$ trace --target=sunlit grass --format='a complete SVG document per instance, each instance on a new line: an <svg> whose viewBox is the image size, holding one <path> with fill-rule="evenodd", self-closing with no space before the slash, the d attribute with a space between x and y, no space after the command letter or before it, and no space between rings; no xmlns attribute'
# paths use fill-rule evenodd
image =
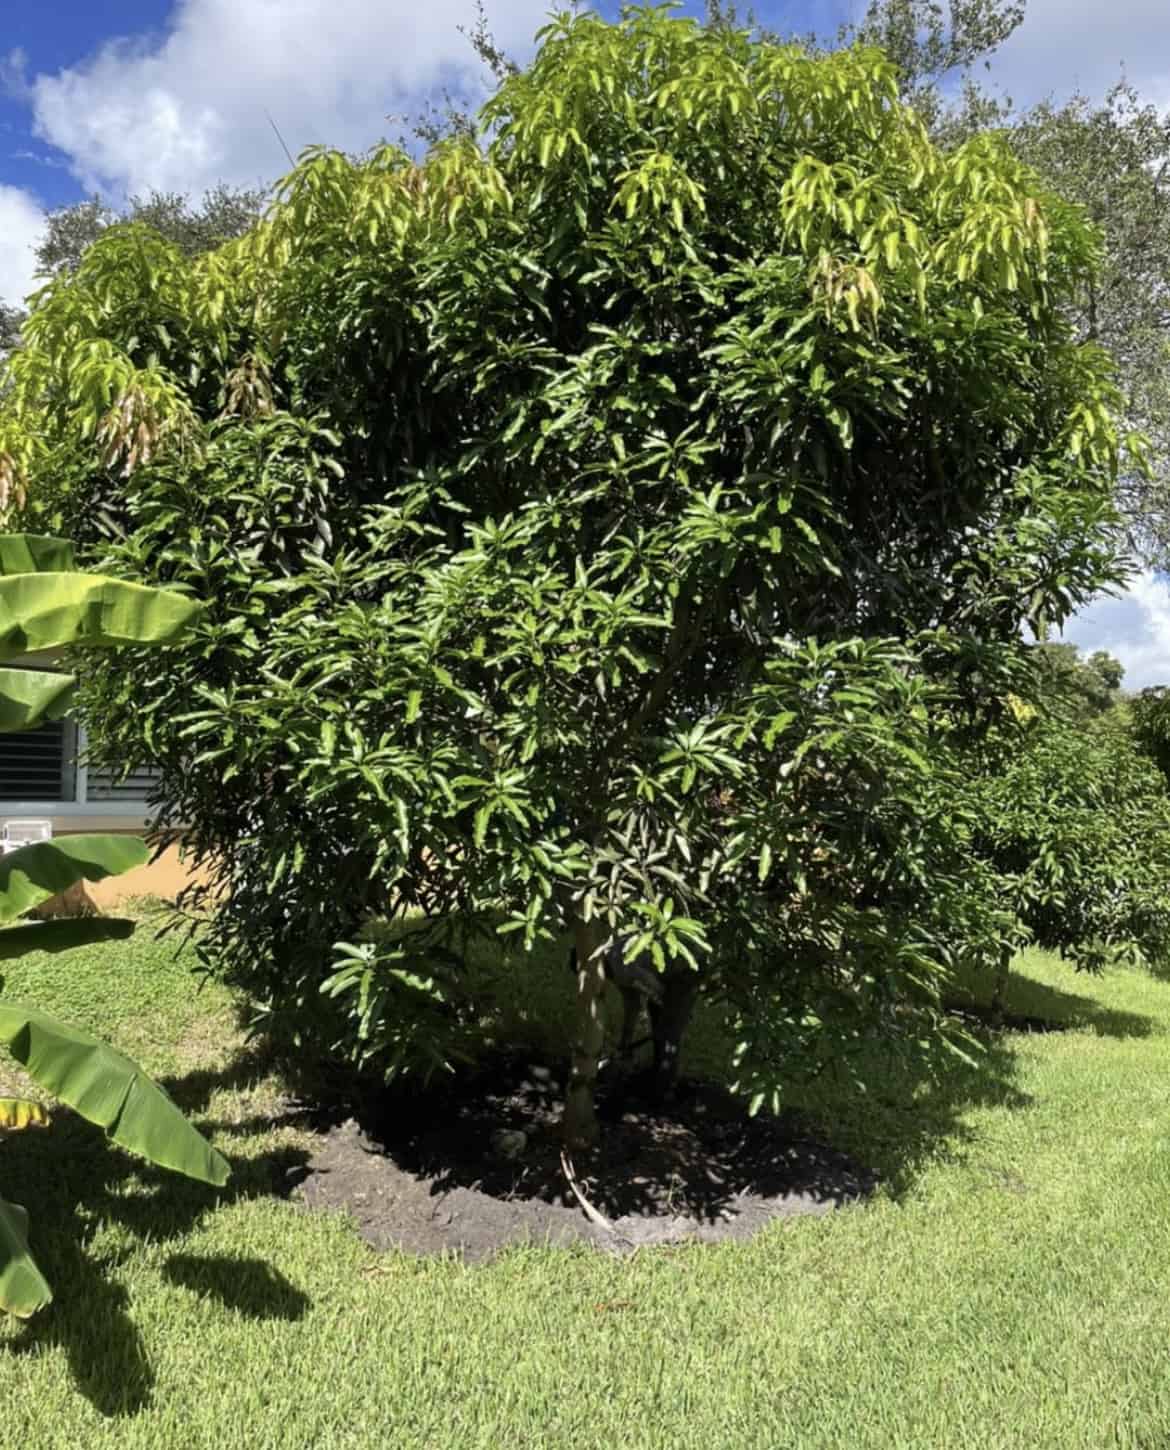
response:
<svg viewBox="0 0 1170 1450"><path fill-rule="evenodd" d="M775 1226L747 1245L646 1252L621 1261L582 1251L514 1250L486 1269L372 1253L341 1216L311 1216L274 1192L313 1143L299 1120L282 1116L282 1085L261 1060L235 1051L230 1003L218 987L195 991L189 961L145 933L74 956L30 958L8 969L9 991L109 1035L173 1081L175 1092L236 1164L232 1187L222 1195L137 1165L76 1121L61 1120L51 1136L10 1139L0 1151L3 1192L30 1207L36 1250L56 1290L56 1304L29 1325L0 1327L1 1445L41 1447L419 1447L829 1447L1158 1447L1170 1444L1170 1385L1164 1372L1170 1200L1170 985L1130 971L1089 980L1038 954L1024 959L1013 983L1010 1010L1078 1024L1068 1031L1005 1038L972 1069L953 1059L932 1075L877 1057L866 1066L864 1096L824 1078L800 1096L827 1134L884 1173L888 1187L868 1206ZM546 991L562 992L551 966Z"/></svg>

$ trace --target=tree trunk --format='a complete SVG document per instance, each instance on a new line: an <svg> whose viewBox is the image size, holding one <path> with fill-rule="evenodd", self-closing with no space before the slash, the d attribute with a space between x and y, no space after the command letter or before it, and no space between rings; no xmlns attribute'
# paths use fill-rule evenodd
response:
<svg viewBox="0 0 1170 1450"><path fill-rule="evenodd" d="M30 918L41 920L49 920L61 918L91 918L102 914L85 889L85 881L77 881L60 893L42 902L27 913Z"/></svg>
<svg viewBox="0 0 1170 1450"><path fill-rule="evenodd" d="M1010 969L1013 954L1009 948L1001 954L1000 963L996 972L990 1006L991 1017L993 1025L1002 1027L1004 1016L1004 1000L1010 975Z"/></svg>
<svg viewBox="0 0 1170 1450"><path fill-rule="evenodd" d="M654 1050L653 1083L654 1096L662 1103L673 1097L678 1079L682 1038L691 1019L698 993L699 977L695 970L686 966L672 966L664 973L662 1002L649 1004Z"/></svg>
<svg viewBox="0 0 1170 1450"><path fill-rule="evenodd" d="M604 1044L606 971L604 956L596 951L602 939L599 923L577 918L574 931L577 972L576 1015L570 1074L563 1116L564 1138L570 1151L595 1147L600 1138L600 1129L595 1109L594 1097L601 1053Z"/></svg>

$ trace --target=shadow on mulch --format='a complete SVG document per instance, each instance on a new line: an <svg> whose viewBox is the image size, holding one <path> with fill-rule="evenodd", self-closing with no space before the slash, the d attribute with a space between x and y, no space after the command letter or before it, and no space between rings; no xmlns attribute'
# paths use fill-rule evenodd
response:
<svg viewBox="0 0 1170 1450"><path fill-rule="evenodd" d="M455 1252L470 1262L486 1260L508 1245L524 1242L585 1243L616 1253L647 1245L746 1238L776 1218L824 1213L866 1197L876 1186L876 1176L814 1138L794 1115L748 1117L744 1102L714 1084L686 1081L669 1109L655 1106L640 1092L637 1078L601 1084L597 1104L603 1123L603 1146L574 1163L580 1189L609 1228L581 1208L561 1165L560 1113L565 1085L553 1068L541 1063L500 1053L469 1072L419 1088L387 1092L362 1115L330 1128L295 1193L310 1208L347 1208L370 1244L424 1255Z"/></svg>

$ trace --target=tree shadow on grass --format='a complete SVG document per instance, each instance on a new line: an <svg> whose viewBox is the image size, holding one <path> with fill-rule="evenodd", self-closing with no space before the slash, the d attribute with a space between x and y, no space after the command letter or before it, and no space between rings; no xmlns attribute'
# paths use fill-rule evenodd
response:
<svg viewBox="0 0 1170 1450"><path fill-rule="evenodd" d="M129 1294L116 1278L117 1265L134 1251L131 1244L104 1256L88 1247L96 1226L108 1224L139 1241L163 1242L185 1236L208 1214L232 1202L286 1194L290 1176L302 1171L308 1155L301 1149L283 1147L252 1158L226 1154L233 1172L225 1189L216 1189L155 1167L112 1146L99 1130L66 1110L58 1110L51 1133L18 1135L5 1144L5 1180L9 1194L30 1211L30 1246L54 1294L53 1302L22 1325L0 1349L0 1358L53 1347L63 1351L76 1387L105 1418L133 1416L150 1403L154 1381L149 1350L131 1316ZM309 1302L276 1271L251 1258L173 1256L164 1270L168 1278L256 1317L295 1319L304 1314ZM225 1086L245 1068L229 1063L218 1083Z"/></svg>
<svg viewBox="0 0 1170 1450"><path fill-rule="evenodd" d="M978 1132L968 1121L972 1109L998 1108L1026 1112L1035 1100L1019 1086L1018 1049L1024 1033L1080 1030L1122 1039L1152 1035L1158 1025L1149 1017L1110 1008L1089 995L1056 988L1015 973L1008 983L1002 1028L989 1020L988 1005L993 985L989 976L973 977L960 984L951 1007L956 1025L972 1039L960 1056L937 1043L927 1049L899 1051L877 1044L858 1053L853 1063L854 1076L826 1074L809 1084L793 1078L788 1100L804 1113L821 1136L875 1170L895 1198L907 1194L927 1166L940 1161L963 1162L977 1142Z"/></svg>
<svg viewBox="0 0 1170 1450"><path fill-rule="evenodd" d="M157 1080L186 1115L204 1113L217 1093L224 1091L244 1091L280 1071L282 1065L278 1054L262 1042L247 1042L240 1046L222 1066L193 1068L179 1075L160 1076Z"/></svg>
<svg viewBox="0 0 1170 1450"><path fill-rule="evenodd" d="M1014 972L1008 980L1003 1027L1006 1031L1044 1032L1086 1030L1101 1036L1120 1038L1148 1037L1157 1026L1150 1017L1108 1007L1086 992L1067 991ZM969 976L950 1004L960 1014L969 1014L993 1030L997 1025L990 1017L990 1003L993 987L990 977L985 974ZM1076 980L1091 988L1093 977L1082 974Z"/></svg>
<svg viewBox="0 0 1170 1450"><path fill-rule="evenodd" d="M781 1082L782 1121L747 1120L746 1101L718 1105L718 1147L704 1160L706 1133L692 1109L725 1077L734 1044L717 1003L702 1002L684 1048L684 1082L674 1107L660 1111L638 1101L637 1084L616 1070L602 1074L598 1106L607 1123L599 1158L586 1165L591 1196L608 1216L661 1213L664 1199L685 1202L685 1213L701 1220L717 1219L743 1188L742 1173L763 1193L785 1192L843 1203L864 1195L873 1172L895 1197L907 1192L927 1165L943 1158L961 1158L975 1139L967 1121L973 1107L1027 1110L1033 1100L1017 1085L1017 1054L1011 1036L984 1033L965 1059L936 1044L928 1051L871 1042L843 1070L810 1080L798 1063ZM539 1033L529 1039L503 988L486 1025L484 1056L479 1063L423 1087L412 1079L348 1108L365 1133L366 1151L389 1158L396 1169L427 1181L434 1195L470 1188L504 1204L537 1198L551 1204L571 1203L554 1148L547 1151L562 1097L566 1044L550 1056ZM514 1161L492 1145L498 1131L520 1132L526 1143ZM826 1181L849 1180L850 1193L822 1193ZM509 991L526 996L527 974L518 973ZM558 969L551 985L571 990L571 977ZM385 1197L393 1201L399 1184L387 1180ZM343 1164L330 1166L333 1183L341 1182ZM719 1168L707 1184L704 1168Z"/></svg>
<svg viewBox="0 0 1170 1450"><path fill-rule="evenodd" d="M809 1134L844 1152L876 1173L886 1192L899 1199L909 1192L927 1167L940 1161L962 1161L977 1138L967 1119L973 1109L999 1108L1014 1112L1028 1110L1035 1100L1017 1085L1017 1057L1010 1038L988 1035L960 1056L937 1043L925 1048L894 1048L887 1044L872 1044L858 1051L847 1068L826 1071L811 1081L796 1074L782 1088L784 1100L803 1122Z"/></svg>
<svg viewBox="0 0 1170 1450"><path fill-rule="evenodd" d="M129 1295L108 1273L108 1267L94 1261L68 1231L61 1228L36 1206L31 1231L33 1250L55 1296L52 1303L20 1327L17 1336L0 1349L0 1359L53 1349L62 1350L75 1386L104 1418L131 1416L150 1404L155 1378L143 1339L128 1311Z"/></svg>
<svg viewBox="0 0 1170 1450"><path fill-rule="evenodd" d="M163 1268L163 1275L171 1282L189 1289L203 1298L213 1298L226 1307L253 1319L294 1321L302 1319L310 1307L310 1300L271 1265L261 1260L230 1255L194 1255L178 1254L170 1256Z"/></svg>

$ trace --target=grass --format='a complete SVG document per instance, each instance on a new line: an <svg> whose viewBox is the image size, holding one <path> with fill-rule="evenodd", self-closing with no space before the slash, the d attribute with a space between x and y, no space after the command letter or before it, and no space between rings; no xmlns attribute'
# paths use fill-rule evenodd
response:
<svg viewBox="0 0 1170 1450"><path fill-rule="evenodd" d="M1021 960L1009 1009L1072 1024L1068 1031L1006 1037L973 1068L951 1059L933 1075L874 1058L862 1098L824 1080L804 1100L836 1140L884 1172L888 1186L875 1202L824 1218L778 1224L747 1245L648 1252L619 1262L583 1251L515 1250L487 1269L372 1253L342 1216L310 1216L271 1190L312 1148L309 1133L281 1113L281 1083L234 1045L230 1003L217 988L193 992L188 963L144 931L132 942L10 964L8 991L106 1033L163 1076L236 1166L231 1189L220 1195L139 1165L66 1116L49 1135L13 1137L0 1150L4 1192L30 1207L35 1247L58 1298L31 1323L0 1325L0 1446L368 1449L372 1447L609 1447L637 1450L810 1447L1162 1447L1170 1444L1170 1384L1164 1372L1170 1272L1170 985L1130 971L1089 980L1038 954Z"/></svg>

